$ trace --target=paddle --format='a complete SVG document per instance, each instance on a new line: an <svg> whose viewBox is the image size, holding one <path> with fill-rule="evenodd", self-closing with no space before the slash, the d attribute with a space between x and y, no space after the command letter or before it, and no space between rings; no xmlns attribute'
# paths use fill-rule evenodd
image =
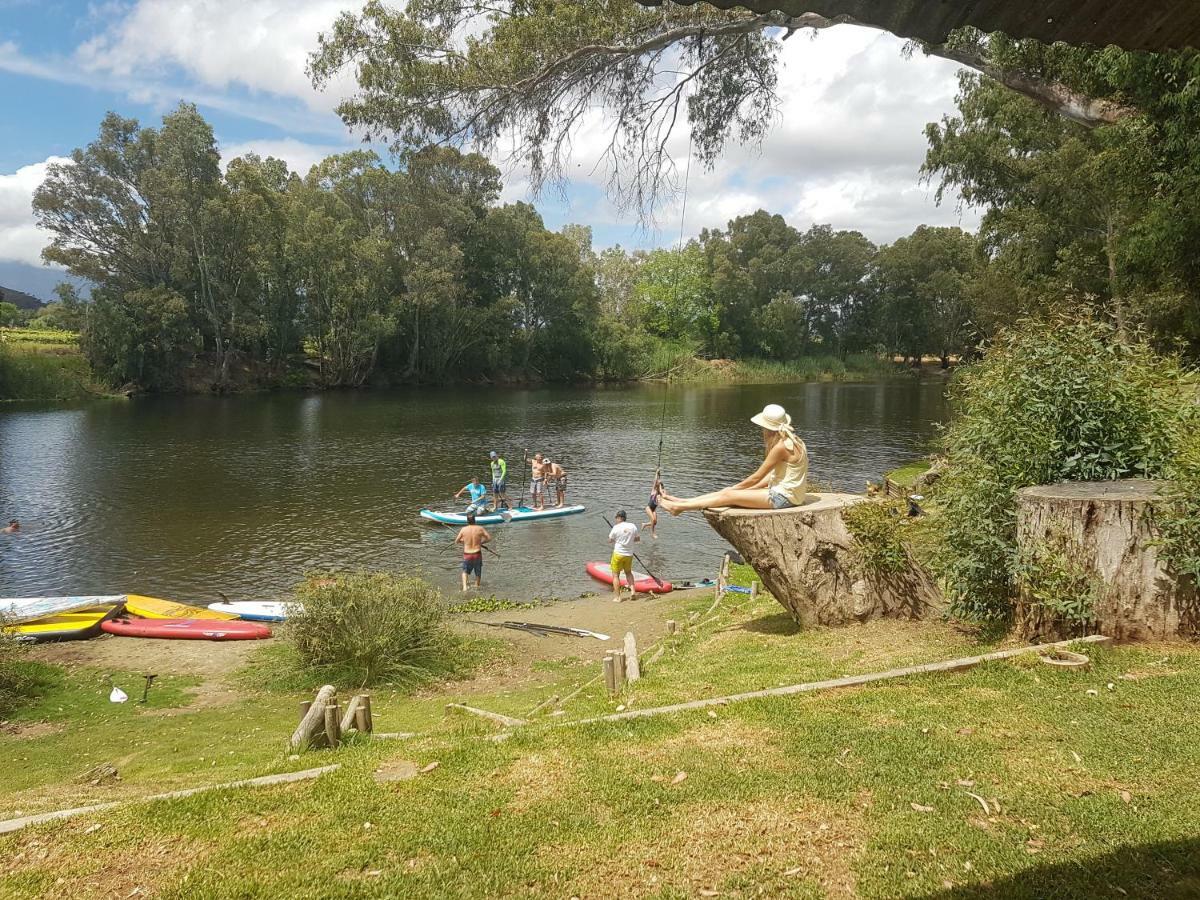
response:
<svg viewBox="0 0 1200 900"><path fill-rule="evenodd" d="M642 566L659 587L664 587L665 585L662 579L658 578L634 552L632 555L637 563ZM602 517L611 530L614 527L605 515ZM618 580L619 576L614 576L614 580ZM632 582L629 586L634 591Z"/></svg>

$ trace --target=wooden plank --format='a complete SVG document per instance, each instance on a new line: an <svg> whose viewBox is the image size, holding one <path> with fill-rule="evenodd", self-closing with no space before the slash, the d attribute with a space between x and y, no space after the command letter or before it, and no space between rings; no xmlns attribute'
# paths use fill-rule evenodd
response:
<svg viewBox="0 0 1200 900"><path fill-rule="evenodd" d="M635 710L554 724L557 728L607 722L623 721L672 713L691 711L762 698L788 696L803 693L839 689L924 674L962 671L986 662L1002 660L1057 647L1067 647L1074 644L1096 644L1108 642L1112 639L1103 634L1048 644L1032 645L975 656L837 679L799 684L693 701L661 707Z"/></svg>
<svg viewBox="0 0 1200 900"><path fill-rule="evenodd" d="M338 763L311 769L263 776L226 783L180 790L122 801L114 801L70 809L61 810L7 820L0 822L0 834L12 833L25 827L111 809L131 804L182 798L209 791L275 785L313 779L341 768Z"/></svg>
<svg viewBox="0 0 1200 900"><path fill-rule="evenodd" d="M462 704L454 703L448 703L445 708L467 713L491 720L507 727L514 727L526 724L526 720L512 717L490 711L477 708Z"/></svg>

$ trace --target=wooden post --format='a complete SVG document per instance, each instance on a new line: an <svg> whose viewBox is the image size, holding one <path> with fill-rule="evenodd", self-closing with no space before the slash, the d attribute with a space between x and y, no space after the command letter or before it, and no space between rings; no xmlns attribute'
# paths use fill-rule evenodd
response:
<svg viewBox="0 0 1200 900"><path fill-rule="evenodd" d="M340 727L339 706L335 699L325 706L323 713L324 717L325 736L330 748L336 748L340 743Z"/></svg>
<svg viewBox="0 0 1200 900"><path fill-rule="evenodd" d="M603 668L605 684L607 690L610 695L615 695L617 692L615 669L615 661L611 652L604 657L603 664Z"/></svg>
<svg viewBox="0 0 1200 900"><path fill-rule="evenodd" d="M678 630L678 624L676 620L667 620L666 625L668 636L673 636L677 634Z"/></svg>
<svg viewBox="0 0 1200 900"><path fill-rule="evenodd" d="M619 693L623 690L626 680L626 658L624 650L615 650L611 652L614 663L614 671L616 688L616 692Z"/></svg>
<svg viewBox="0 0 1200 900"><path fill-rule="evenodd" d="M752 581L750 588L750 594L751 600L755 600L758 598L759 588L759 581L756 579Z"/></svg>
<svg viewBox="0 0 1200 900"><path fill-rule="evenodd" d="M331 685L324 685L318 692L290 739L289 746L293 752L300 750L310 743L316 743L315 739L323 733L325 720L324 713L328 704L336 699L336 689Z"/></svg>
<svg viewBox="0 0 1200 900"><path fill-rule="evenodd" d="M371 694L361 695L365 711L366 725L366 733L373 733L373 713L371 703Z"/></svg>
<svg viewBox="0 0 1200 900"><path fill-rule="evenodd" d="M312 705L312 701L308 700L304 700L299 702L299 712L301 722L304 719Z"/></svg>
<svg viewBox="0 0 1200 900"><path fill-rule="evenodd" d="M339 733L344 734L352 728L356 728L356 716L361 704L361 696L355 695L347 705L345 710L340 719Z"/></svg>
<svg viewBox="0 0 1200 900"><path fill-rule="evenodd" d="M635 635L631 632L627 632L624 639L625 669L626 680L631 683L640 679L640 667Z"/></svg>

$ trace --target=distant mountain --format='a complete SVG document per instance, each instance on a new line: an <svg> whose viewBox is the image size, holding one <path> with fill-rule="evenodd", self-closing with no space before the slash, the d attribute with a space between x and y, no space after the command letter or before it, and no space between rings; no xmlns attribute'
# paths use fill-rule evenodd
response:
<svg viewBox="0 0 1200 900"><path fill-rule="evenodd" d="M45 305L41 300L29 294L10 288L0 285L0 302L11 303L24 310L35 310L40 308Z"/></svg>
<svg viewBox="0 0 1200 900"><path fill-rule="evenodd" d="M31 297L44 304L55 299L54 289L57 284L65 281L75 285L80 295L85 298L90 297L90 283L70 275L61 269L34 265L18 262L0 261L0 290L9 291ZM0 8L5 4L0 0Z"/></svg>

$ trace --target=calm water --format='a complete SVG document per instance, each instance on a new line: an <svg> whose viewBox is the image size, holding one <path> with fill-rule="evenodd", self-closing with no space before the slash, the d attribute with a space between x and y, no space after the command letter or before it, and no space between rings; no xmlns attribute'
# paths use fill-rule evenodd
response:
<svg viewBox="0 0 1200 900"><path fill-rule="evenodd" d="M743 479L761 460L761 439L747 419L769 401L786 405L809 448L813 479L837 489L862 490L865 481L924 451L946 413L941 381L702 388L614 388L469 389L220 398L153 398L70 407L11 407L0 409L0 517L21 519L23 532L0 538L0 596L72 593L143 593L209 603L222 591L234 600L284 597L305 571L325 567L418 570L445 586L455 585L457 562L450 529L418 519L420 507L451 508L451 495L473 475L487 478L486 453L494 448L508 455L512 493L520 494L522 450L541 450L567 468L571 479L568 501L586 504L588 513L562 520L494 527L501 560L485 557L485 589L502 595L571 597L596 586L582 571L585 560L607 558L606 527L600 516L623 506L640 523L663 435L662 467L667 488L683 497ZM724 545L697 514L660 519L659 540L639 548L640 557L662 577L699 577L714 572Z"/></svg>

